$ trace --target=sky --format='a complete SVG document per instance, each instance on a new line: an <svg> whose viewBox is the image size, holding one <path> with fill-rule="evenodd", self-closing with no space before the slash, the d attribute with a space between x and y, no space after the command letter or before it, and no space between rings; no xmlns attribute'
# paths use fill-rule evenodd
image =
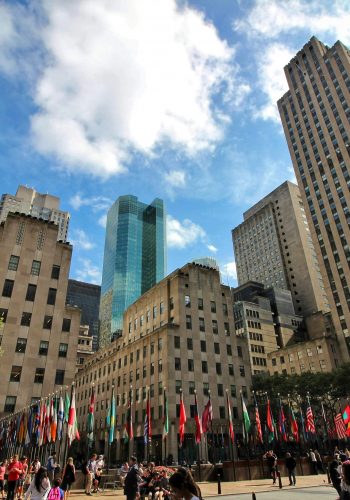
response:
<svg viewBox="0 0 350 500"><path fill-rule="evenodd" d="M287 179L296 181L275 102L287 91L283 68L313 35L331 46L339 39L350 46L350 2L346 0L191 0L34 0L30 1L0 0L0 193L15 193L18 185L23 184L60 197L62 208L72 214L68 240L74 245L71 278L96 283L101 283L106 214L109 207L119 195L133 194L146 204L158 197L165 201L167 213L168 273L197 257L212 256L219 262L224 283L235 286L236 277L231 230L242 222L244 211Z"/></svg>

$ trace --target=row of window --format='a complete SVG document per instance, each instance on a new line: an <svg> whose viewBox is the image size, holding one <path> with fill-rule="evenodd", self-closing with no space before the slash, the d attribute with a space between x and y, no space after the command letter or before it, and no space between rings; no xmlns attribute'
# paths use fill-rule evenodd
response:
<svg viewBox="0 0 350 500"><path fill-rule="evenodd" d="M174 348L178 350L181 346L181 337L179 336L174 336ZM200 344L200 348L201 352L207 352L207 342L201 339ZM193 350L193 339L191 338L187 338L187 342L186 344L187 350ZM220 354L220 344L215 342L214 343L214 353L216 354ZM232 346L227 344L226 347L226 351L228 355L232 356ZM241 346L237 346L237 353L239 357L243 357L242 349Z"/></svg>
<svg viewBox="0 0 350 500"><path fill-rule="evenodd" d="M192 308L190 295L185 295L185 307L190 308ZM204 303L202 298L198 298L197 300L197 304L198 310L204 310ZM216 313L217 311L216 301L210 301L210 309L212 313ZM228 308L226 303L223 303L222 306L223 314L228 317Z"/></svg>
<svg viewBox="0 0 350 500"><path fill-rule="evenodd" d="M32 317L32 313L27 312L23 312L21 318L21 326L30 326ZM51 330L53 318L53 316L45 315L43 323L43 329L47 329ZM70 332L71 324L71 318L63 318L62 323L62 332ZM0 308L0 318L6 323L8 313L8 309Z"/></svg>
<svg viewBox="0 0 350 500"><path fill-rule="evenodd" d="M18 366L14 365L11 370L10 379L11 382L20 382L22 371L22 366ZM42 384L44 380L45 372L45 368L36 368L33 382L37 384ZM65 370L56 370L55 379L55 385L63 385L64 381Z"/></svg>
<svg viewBox="0 0 350 500"><path fill-rule="evenodd" d="M6 279L5 280L2 293L2 297L11 297L13 292L14 280ZM26 299L25 300L29 301L34 302L37 288L37 285L32 284L28 284L26 295ZM47 304L51 305L55 305L57 292L57 289L49 288L47 299Z"/></svg>
<svg viewBox="0 0 350 500"><path fill-rule="evenodd" d="M137 318L134 319L134 330L137 330L138 326L138 321L141 329L142 328L144 324L145 318L144 314L142 314L139 319ZM152 311L152 319L156 319L158 315L158 306L154 304ZM164 302L160 302L159 311L160 315L161 315L165 312ZM151 313L150 309L147 309L146 314L146 323L148 323L149 322L151 317ZM128 332L131 333L132 331L132 323L130 320L128 327Z"/></svg>
<svg viewBox="0 0 350 500"><path fill-rule="evenodd" d="M181 358L175 357L174 361L175 371L181 371ZM194 372L194 359L187 359L187 368L189 372ZM201 362L201 369L202 373L208 373L208 362L203 360ZM215 370L217 375L222 375L222 363L215 363ZM230 376L234 376L234 369L233 364L228 364L228 371ZM240 364L239 369L240 376L245 377L245 367Z"/></svg>
<svg viewBox="0 0 350 500"><path fill-rule="evenodd" d="M27 345L27 339L25 338L18 338L17 341L16 345L15 352L20 353L25 353ZM45 355L45 357L48 353L49 346L49 342L47 341L42 341L44 340L40 341L38 353L40 355ZM68 348L68 344L64 343L60 343L59 345L58 356L66 358L67 356Z"/></svg>
<svg viewBox="0 0 350 500"><path fill-rule="evenodd" d="M13 271L17 271L19 263L20 257L15 255L11 255L9 260L8 269L9 270ZM33 259L31 268L31 272L30 274L34 276L38 276L40 275L41 265L41 261L34 260ZM51 273L51 279L54 279L58 280L60 275L60 266L56 265L53 265Z"/></svg>

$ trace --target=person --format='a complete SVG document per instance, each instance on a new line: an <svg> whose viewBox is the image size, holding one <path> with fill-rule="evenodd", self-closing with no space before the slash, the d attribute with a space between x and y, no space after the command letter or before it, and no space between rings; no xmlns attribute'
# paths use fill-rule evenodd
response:
<svg viewBox="0 0 350 500"><path fill-rule="evenodd" d="M105 462L104 457L103 455L99 455L96 461L96 468L101 468L99 469L103 470L105 466Z"/></svg>
<svg viewBox="0 0 350 500"><path fill-rule="evenodd" d="M168 500L170 498L169 495L169 481L167 477L166 471L167 470L163 469L160 474L160 477L158 482L159 488L160 489L156 489L155 496L155 500L159 500L163 497L164 500Z"/></svg>
<svg viewBox="0 0 350 500"><path fill-rule="evenodd" d="M314 474L318 475L318 471L317 460L315 453L313 450L310 450L310 451L309 455L312 467L312 470Z"/></svg>
<svg viewBox="0 0 350 500"><path fill-rule="evenodd" d="M53 486L50 490L48 495L47 500L62 500L64 497L64 492L61 488L61 480L60 478L56 478L54 481Z"/></svg>
<svg viewBox="0 0 350 500"><path fill-rule="evenodd" d="M135 500L138 493L138 488L139 482L138 478L139 476L138 471L137 460L135 456L131 456L129 460L129 470L125 478L124 485L124 493L128 500Z"/></svg>
<svg viewBox="0 0 350 500"><path fill-rule="evenodd" d="M25 482L28 470L28 461L27 457L23 456L21 459L22 470L20 474L19 478L17 482L17 486L16 491L18 500L20 500L22 496L24 482Z"/></svg>
<svg viewBox="0 0 350 500"><path fill-rule="evenodd" d="M38 457L35 457L35 458L30 467L29 474L33 476L37 473L41 466L41 465L40 461Z"/></svg>
<svg viewBox="0 0 350 500"><path fill-rule="evenodd" d="M96 469L96 460L97 456L96 454L92 454L86 466L86 472L87 470L86 479L86 487L85 492L88 496L92 496L91 489L95 475Z"/></svg>
<svg viewBox="0 0 350 500"><path fill-rule="evenodd" d="M99 490L100 492L99 488L102 477L102 470L99 466L96 470L93 482L94 490L93 488L93 493L97 493Z"/></svg>
<svg viewBox="0 0 350 500"><path fill-rule="evenodd" d="M70 492L72 483L75 481L75 468L72 457L69 457L65 466L63 470L62 477L61 489L63 490L65 500L67 500L69 497Z"/></svg>
<svg viewBox="0 0 350 500"><path fill-rule="evenodd" d="M347 460L342 463L342 468L341 489L341 494L340 496L341 500L350 500L350 460Z"/></svg>
<svg viewBox="0 0 350 500"><path fill-rule="evenodd" d="M129 466L127 462L124 462L121 467L119 471L120 480L122 485L123 487L124 485L125 478L129 470Z"/></svg>
<svg viewBox="0 0 350 500"><path fill-rule="evenodd" d="M264 456L263 458L267 459L267 464L269 468L270 476L271 476L273 480L273 484L277 483L276 482L277 464L277 457L273 452L273 450L269 450Z"/></svg>
<svg viewBox="0 0 350 500"><path fill-rule="evenodd" d="M296 485L296 477L295 472L297 463L296 462L295 458L292 456L290 452L287 452L286 455L286 462L285 460L286 467L288 471L289 485Z"/></svg>
<svg viewBox="0 0 350 500"><path fill-rule="evenodd" d="M7 486L7 500L14 500L17 484L19 478L22 471L22 467L21 462L18 461L18 456L17 454L12 457L10 462L7 468L8 477Z"/></svg>
<svg viewBox="0 0 350 500"><path fill-rule="evenodd" d="M4 496L5 491L4 487L5 479L6 466L4 462L0 462L0 492L2 496L2 500L4 500L5 497Z"/></svg>
<svg viewBox="0 0 350 500"><path fill-rule="evenodd" d="M25 500L30 496L31 500L46 500L50 491L51 485L47 473L47 469L44 467L40 467L38 471L35 475L28 489L25 494Z"/></svg>
<svg viewBox="0 0 350 500"><path fill-rule="evenodd" d="M175 499L194 500L198 500L201 498L201 494L200 490L198 486L195 482L191 474L184 468L180 467L169 479L169 485L171 489L172 495Z"/></svg>
<svg viewBox="0 0 350 500"><path fill-rule="evenodd" d="M56 452L54 452L50 455L52 456L49 456L46 468L47 470L47 474L51 483L53 483L53 482L57 469L59 469L59 466L56 461Z"/></svg>
<svg viewBox="0 0 350 500"><path fill-rule="evenodd" d="M336 490L338 493L340 497L341 493L341 477L339 473L339 469L340 461L339 454L335 454L334 457L333 461L330 463L329 468L329 473L331 481L333 486Z"/></svg>
<svg viewBox="0 0 350 500"><path fill-rule="evenodd" d="M318 450L316 450L314 451L315 455L317 464L317 468L320 472L324 473L324 469L322 459L320 454Z"/></svg>

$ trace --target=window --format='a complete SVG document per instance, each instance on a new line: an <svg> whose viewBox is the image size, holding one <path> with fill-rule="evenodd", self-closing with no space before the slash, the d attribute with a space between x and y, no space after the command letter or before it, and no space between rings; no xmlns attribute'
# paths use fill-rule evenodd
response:
<svg viewBox="0 0 350 500"><path fill-rule="evenodd" d="M169 302L169 309L172 310L174 309L174 301L173 297L170 297Z"/></svg>
<svg viewBox="0 0 350 500"><path fill-rule="evenodd" d="M45 315L43 324L43 328L46 329L51 329L52 325L52 321L53 317L51 316L47 316Z"/></svg>
<svg viewBox="0 0 350 500"><path fill-rule="evenodd" d="M191 302L190 297L189 295L185 295L185 307L186 307L190 308L191 306Z"/></svg>
<svg viewBox="0 0 350 500"><path fill-rule="evenodd" d="M49 342L47 341L41 341L39 347L39 355L47 355L48 353Z"/></svg>
<svg viewBox="0 0 350 500"><path fill-rule="evenodd" d="M26 294L26 298L25 300L29 301L34 302L36 293L37 286L33 284L28 284L27 292Z"/></svg>
<svg viewBox="0 0 350 500"><path fill-rule="evenodd" d="M143 358L146 358L147 356L147 346L143 346Z"/></svg>
<svg viewBox="0 0 350 500"><path fill-rule="evenodd" d="M150 365L150 375L154 375L154 371L155 365L154 367L154 363L153 361Z"/></svg>
<svg viewBox="0 0 350 500"><path fill-rule="evenodd" d="M21 326L30 326L31 319L32 315L33 314L28 312L24 312L22 313L21 322Z"/></svg>
<svg viewBox="0 0 350 500"><path fill-rule="evenodd" d="M176 394L180 394L181 390L180 392L181 386L181 380L176 380L175 383L175 388Z"/></svg>
<svg viewBox="0 0 350 500"><path fill-rule="evenodd" d="M64 379L65 371L63 370L56 370L55 383L55 385L63 385L64 383Z"/></svg>
<svg viewBox="0 0 350 500"><path fill-rule="evenodd" d="M136 368L136 380L139 380L140 376L140 369L138 368Z"/></svg>
<svg viewBox="0 0 350 500"><path fill-rule="evenodd" d="M202 298L198 298L198 308L199 310L203 310L203 300Z"/></svg>
<svg viewBox="0 0 350 500"><path fill-rule="evenodd" d="M190 315L186 315L186 328L188 329L192 329L192 322L191 317Z"/></svg>
<svg viewBox="0 0 350 500"><path fill-rule="evenodd" d="M207 361L202 361L202 373L208 373L208 366Z"/></svg>
<svg viewBox="0 0 350 500"><path fill-rule="evenodd" d="M6 396L5 404L4 408L4 412L12 413L15 411L16 401L16 396Z"/></svg>
<svg viewBox="0 0 350 500"><path fill-rule="evenodd" d="M230 334L230 330L229 323L225 322L224 325L225 335L229 336Z"/></svg>
<svg viewBox="0 0 350 500"><path fill-rule="evenodd" d="M154 354L154 348L155 350L154 343L153 341L150 346L150 353L151 355Z"/></svg>
<svg viewBox="0 0 350 500"><path fill-rule="evenodd" d="M159 338L158 341L158 351L161 351L162 349L162 338Z"/></svg>
<svg viewBox="0 0 350 500"><path fill-rule="evenodd" d="M228 367L229 371L229 375L232 376L234 376L234 369L233 364L229 364Z"/></svg>
<svg viewBox="0 0 350 500"><path fill-rule="evenodd" d="M247 388L246 386L242 386L242 394L244 398L248 398Z"/></svg>
<svg viewBox="0 0 350 500"><path fill-rule="evenodd" d="M8 311L8 309L0 308L0 319L4 322L2 323L6 323Z"/></svg>
<svg viewBox="0 0 350 500"><path fill-rule="evenodd" d="M238 357L242 357L241 358L243 357L242 347L241 346L237 346L237 353Z"/></svg>
<svg viewBox="0 0 350 500"><path fill-rule="evenodd" d="M37 383L42 384L44 379L45 369L43 368L37 368L36 370L34 379L34 383Z"/></svg>
<svg viewBox="0 0 350 500"><path fill-rule="evenodd" d="M217 390L218 396L222 396L224 395L223 384L217 384Z"/></svg>
<svg viewBox="0 0 350 500"><path fill-rule="evenodd" d="M228 308L226 303L224 303L223 306L223 312L224 316L228 316Z"/></svg>
<svg viewBox="0 0 350 500"><path fill-rule="evenodd" d="M199 330L204 332L205 331L205 327L204 318L199 318Z"/></svg>
<svg viewBox="0 0 350 500"><path fill-rule="evenodd" d="M187 349L189 350L193 350L193 342L192 338L187 338Z"/></svg>
<svg viewBox="0 0 350 500"><path fill-rule="evenodd" d="M180 371L181 369L181 359L179 358L175 358L175 370Z"/></svg>
<svg viewBox="0 0 350 500"><path fill-rule="evenodd" d="M225 407L223 406L219 406L219 418L221 419L225 419Z"/></svg>
<svg viewBox="0 0 350 500"><path fill-rule="evenodd" d="M58 356L66 358L67 357L68 345L69 344L64 343L60 343L59 346L59 351Z"/></svg>
<svg viewBox="0 0 350 500"><path fill-rule="evenodd" d="M221 363L216 363L216 374L218 375L222 375L222 372Z"/></svg>
<svg viewBox="0 0 350 500"><path fill-rule="evenodd" d="M276 358L272 358L272 366L276 366Z"/></svg>
<svg viewBox="0 0 350 500"><path fill-rule="evenodd" d="M11 255L8 266L8 270L17 271L19 261L19 257L14 255Z"/></svg>
<svg viewBox="0 0 350 500"><path fill-rule="evenodd" d="M206 346L206 341L201 340L200 343L201 348L201 352L205 352L207 351Z"/></svg>
<svg viewBox="0 0 350 500"><path fill-rule="evenodd" d="M180 348L180 337L178 336L174 336L174 348Z"/></svg>
<svg viewBox="0 0 350 500"><path fill-rule="evenodd" d="M31 275L38 276L39 276L40 273L41 263L40 261L33 260L31 270Z"/></svg>
<svg viewBox="0 0 350 500"><path fill-rule="evenodd" d="M245 369L243 365L240 365L239 368L240 375L241 377L245 377Z"/></svg>
<svg viewBox="0 0 350 500"><path fill-rule="evenodd" d="M162 300L160 303L160 314L163 314L165 309L164 304L164 303Z"/></svg>
<svg viewBox="0 0 350 500"><path fill-rule="evenodd" d="M213 334L218 334L218 325L217 320L212 320L212 328Z"/></svg>
<svg viewBox="0 0 350 500"><path fill-rule="evenodd" d="M214 350L215 354L220 354L220 347L219 343L214 343Z"/></svg>
<svg viewBox="0 0 350 500"><path fill-rule="evenodd" d="M60 275L60 266L56 265L53 265L51 275L51 279L55 279L58 280Z"/></svg>
<svg viewBox="0 0 350 500"><path fill-rule="evenodd" d="M188 371L189 371L193 372L194 370L194 363L193 359L188 359Z"/></svg>
<svg viewBox="0 0 350 500"><path fill-rule="evenodd" d="M21 353L25 353L27 343L27 339L23 338L18 338L17 341L16 345L15 352Z"/></svg>
<svg viewBox="0 0 350 500"><path fill-rule="evenodd" d="M216 305L215 301L211 301L210 303L211 311L212 313L216 313Z"/></svg>
<svg viewBox="0 0 350 500"><path fill-rule="evenodd" d="M154 396L154 384L151 384L150 387L150 397L153 398Z"/></svg>
<svg viewBox="0 0 350 500"><path fill-rule="evenodd" d="M12 366L10 377L10 381L13 382L18 382L20 381L22 368L21 366Z"/></svg>
<svg viewBox="0 0 350 500"><path fill-rule="evenodd" d="M157 305L153 306L153 319L157 318L157 306L155 306Z"/></svg>
<svg viewBox="0 0 350 500"><path fill-rule="evenodd" d="M51 305L55 305L57 290L58 289L50 288L49 289L47 301L47 304Z"/></svg>
<svg viewBox="0 0 350 500"><path fill-rule="evenodd" d="M13 288L14 284L14 282L15 281L6 279L4 283L3 292L2 291L2 296L7 297L11 297L12 295Z"/></svg>
<svg viewBox="0 0 350 500"><path fill-rule="evenodd" d="M206 396L210 395L209 394L209 383L205 383L204 381L203 386L203 394Z"/></svg>
<svg viewBox="0 0 350 500"><path fill-rule="evenodd" d="M62 331L65 332L70 332L71 323L71 319L67 318L63 318L62 327Z"/></svg>
<svg viewBox="0 0 350 500"><path fill-rule="evenodd" d="M230 355L231 357L232 353L232 346L230 345L226 345L227 355Z"/></svg>
<svg viewBox="0 0 350 500"><path fill-rule="evenodd" d="M237 396L236 387L235 385L231 385L230 387L230 391L231 397L235 397Z"/></svg>
<svg viewBox="0 0 350 500"><path fill-rule="evenodd" d="M163 393L163 386L162 381L159 381L158 386L158 395L162 395Z"/></svg>
<svg viewBox="0 0 350 500"><path fill-rule="evenodd" d="M195 383L192 381L190 381L189 384L189 394L193 395L195 390Z"/></svg>

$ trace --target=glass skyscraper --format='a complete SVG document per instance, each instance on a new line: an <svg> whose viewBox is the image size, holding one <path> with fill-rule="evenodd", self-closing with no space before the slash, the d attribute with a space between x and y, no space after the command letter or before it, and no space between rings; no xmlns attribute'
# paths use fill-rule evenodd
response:
<svg viewBox="0 0 350 500"><path fill-rule="evenodd" d="M130 195L118 197L108 212L107 219L101 292L100 317L100 346L106 345L112 338L121 334L123 323L123 313L127 307L164 277L166 273L166 222L163 201L157 198L149 205L140 202L137 197Z"/></svg>

